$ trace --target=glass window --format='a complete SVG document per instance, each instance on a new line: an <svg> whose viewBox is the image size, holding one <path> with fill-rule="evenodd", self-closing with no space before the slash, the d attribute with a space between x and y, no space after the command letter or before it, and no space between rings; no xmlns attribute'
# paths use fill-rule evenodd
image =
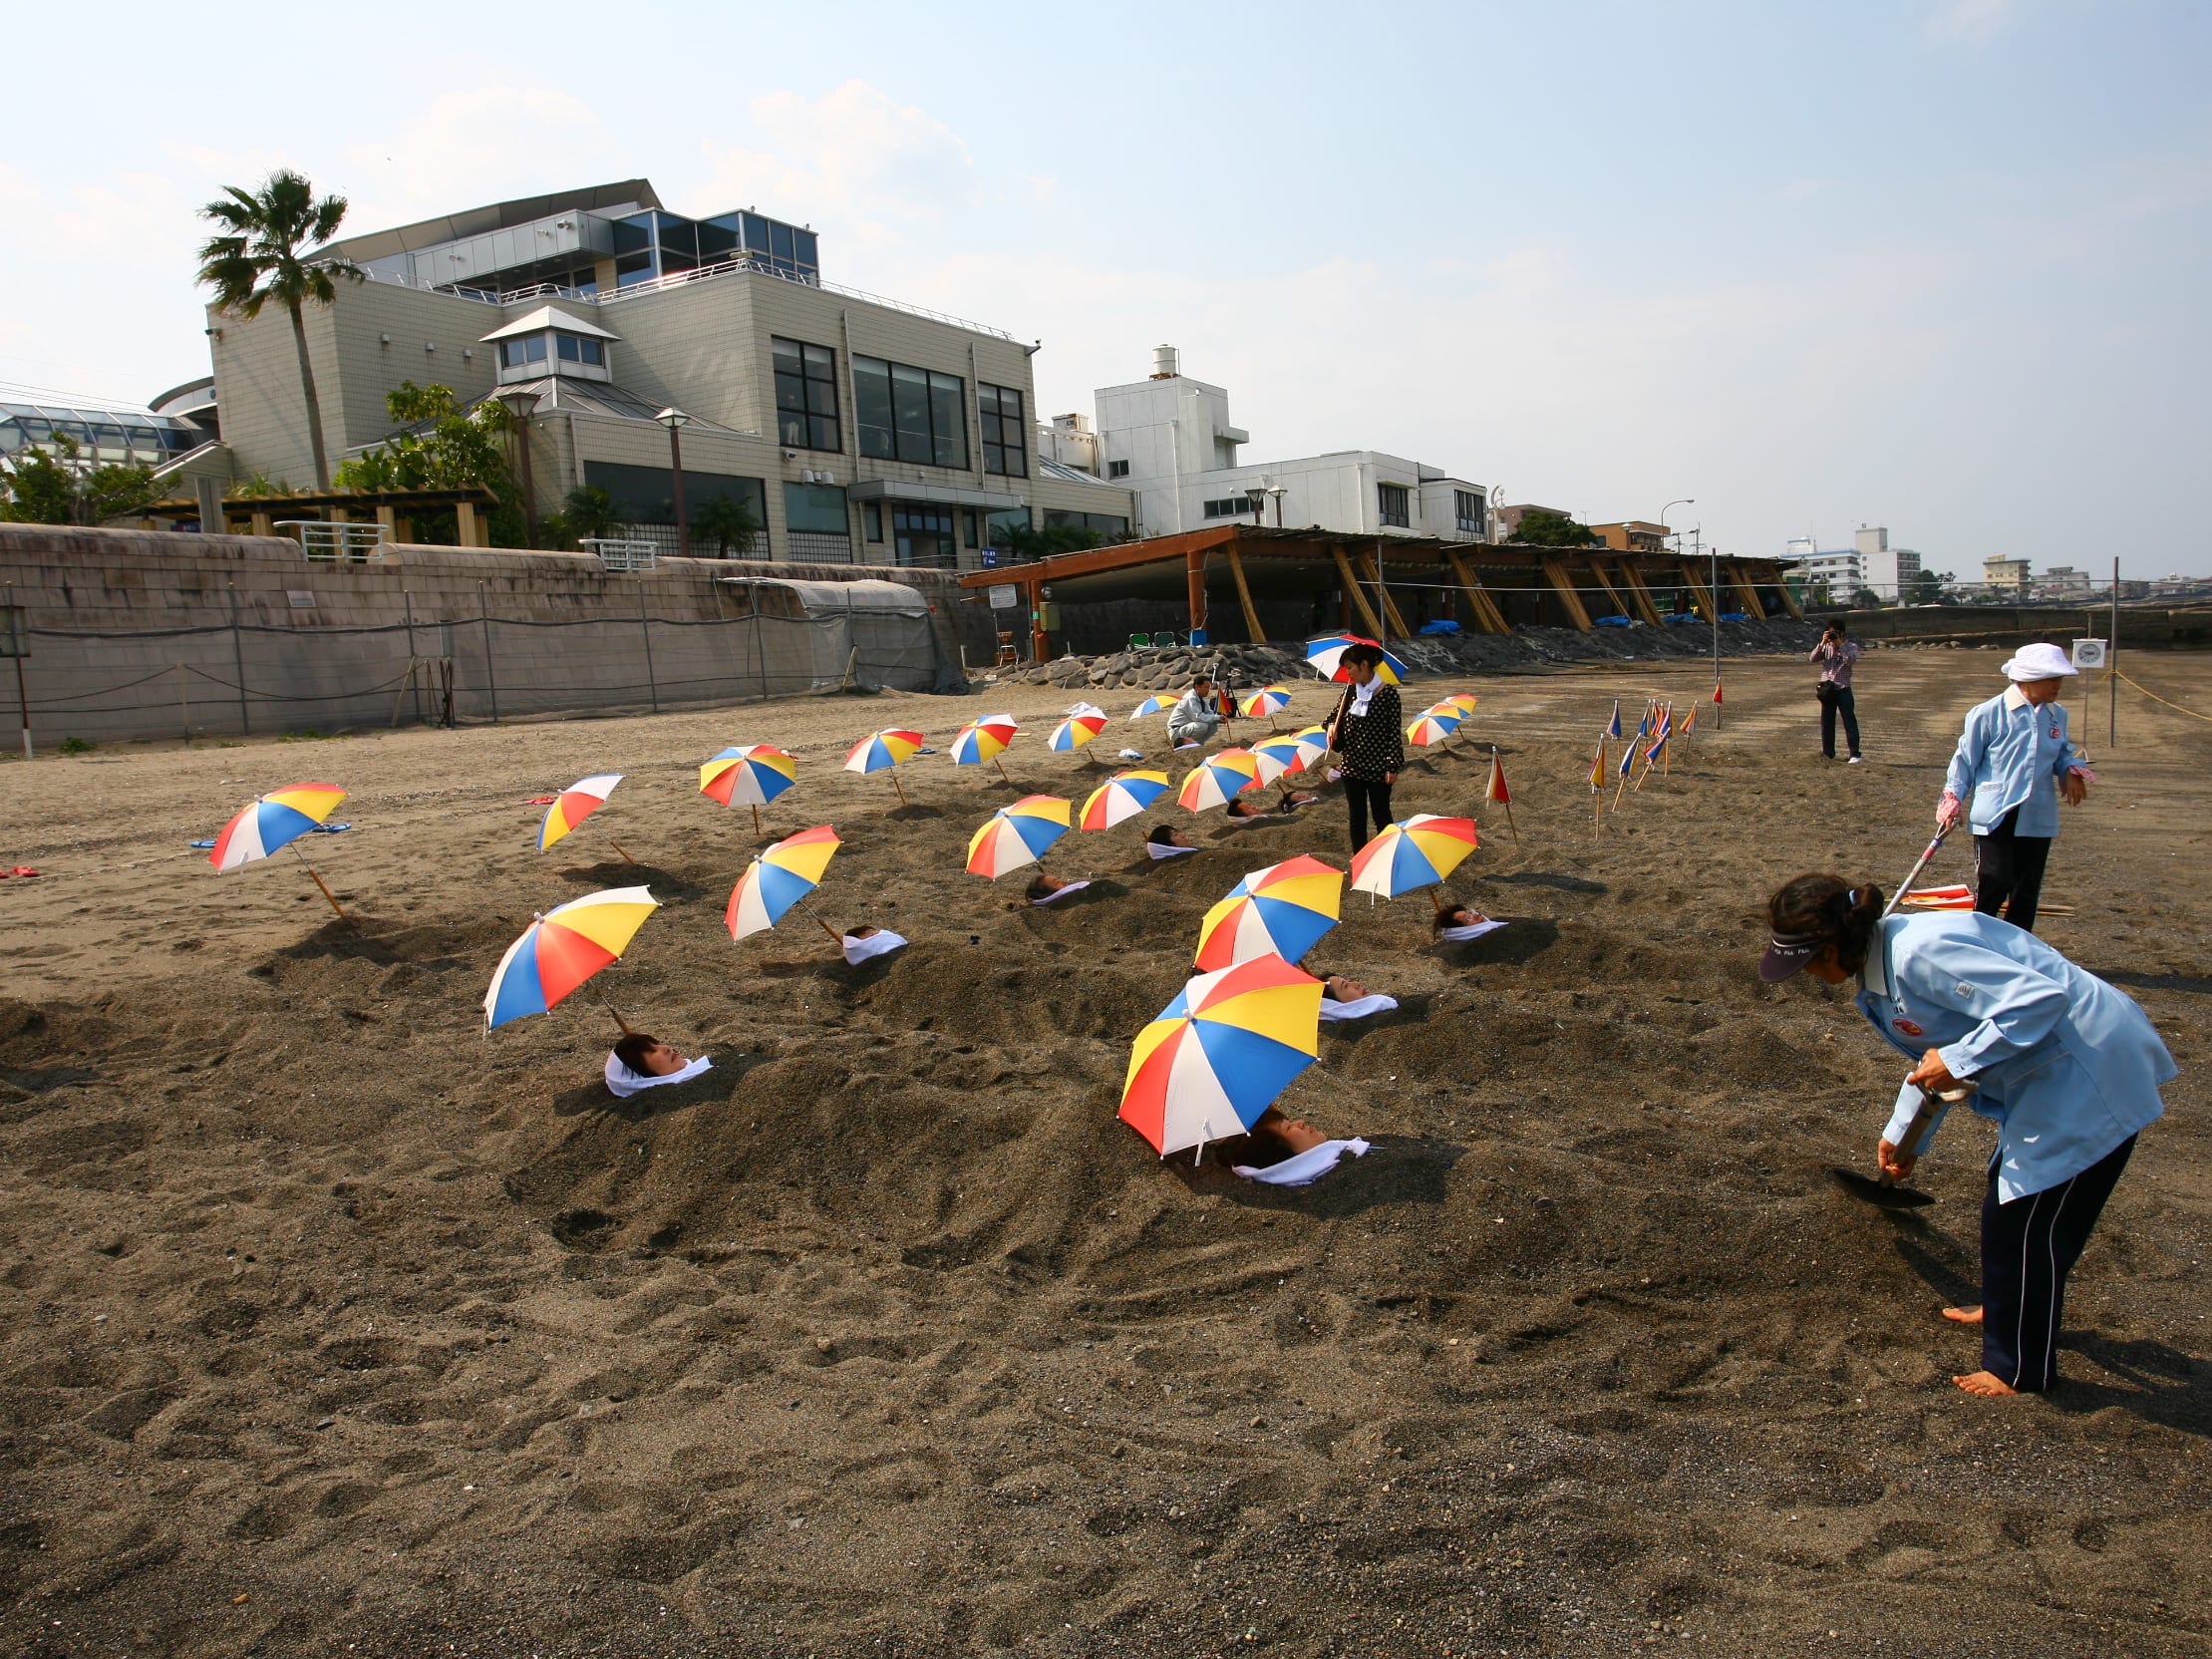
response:
<svg viewBox="0 0 2212 1659"><path fill-rule="evenodd" d="M618 287L624 287L647 280L659 274L655 261L655 255L650 251L618 255L615 262Z"/></svg>
<svg viewBox="0 0 2212 1659"><path fill-rule="evenodd" d="M740 244L739 229L735 215L725 215L717 218L699 221L696 230L700 258L706 262L720 262L737 256Z"/></svg>
<svg viewBox="0 0 2212 1659"><path fill-rule="evenodd" d="M788 447L836 452L843 450L839 423L834 353L827 348L782 338L772 338L775 392L781 441Z"/></svg>
<svg viewBox="0 0 2212 1659"><path fill-rule="evenodd" d="M1255 505L1249 497L1241 495L1203 501L1203 513L1207 518L1234 517L1255 512Z"/></svg>
<svg viewBox="0 0 2212 1659"><path fill-rule="evenodd" d="M1129 475L1130 463L1126 460L1112 460L1107 463L1107 471L1106 476L1110 479L1124 478Z"/></svg>
<svg viewBox="0 0 2212 1659"><path fill-rule="evenodd" d="M787 529L849 535L850 524L845 491L841 487L788 483L784 485Z"/></svg>
<svg viewBox="0 0 2212 1659"><path fill-rule="evenodd" d="M613 249L618 255L645 250L651 243L650 215L638 215L615 221L613 228Z"/></svg>
<svg viewBox="0 0 2212 1659"><path fill-rule="evenodd" d="M997 546L1003 544L1003 537L1009 530L1030 528L1033 524L1029 507L1010 508L989 512L987 523L988 545Z"/></svg>
<svg viewBox="0 0 2212 1659"><path fill-rule="evenodd" d="M783 223L771 221L771 247L773 260L781 264L788 264L793 261L792 227Z"/></svg>
<svg viewBox="0 0 2212 1659"><path fill-rule="evenodd" d="M1085 529L1097 532L1109 542L1127 537L1128 520L1122 516L1066 509L1047 509L1045 513L1046 528L1060 527Z"/></svg>
<svg viewBox="0 0 2212 1659"><path fill-rule="evenodd" d="M957 377L931 372L929 382L935 465L950 469L965 469L967 462L963 381Z"/></svg>
<svg viewBox="0 0 2212 1659"><path fill-rule="evenodd" d="M894 506L892 526L895 562L906 565L923 565L952 569L957 563L952 514L950 508L927 506Z"/></svg>
<svg viewBox="0 0 2212 1659"><path fill-rule="evenodd" d="M1025 395L1019 389L1000 387L978 382L978 402L985 472L1010 477L1028 477Z"/></svg>
<svg viewBox="0 0 2212 1659"><path fill-rule="evenodd" d="M891 370L894 422L899 459L933 465L934 455L930 432L929 376L927 370L893 363Z"/></svg>
<svg viewBox="0 0 2212 1659"><path fill-rule="evenodd" d="M582 342L578 337L566 334L556 334L555 339L557 355L561 360L572 362L580 361L580 349Z"/></svg>
<svg viewBox="0 0 2212 1659"><path fill-rule="evenodd" d="M1407 486L1382 483L1378 485L1378 510L1381 523L1388 526L1411 527L1409 493Z"/></svg>
<svg viewBox="0 0 2212 1659"><path fill-rule="evenodd" d="M649 467L587 460L584 464L584 483L606 489L614 500L618 523L674 524L673 475L667 467ZM687 513L695 516L704 503L724 497L749 502L756 525L768 525L766 482L762 479L697 471L687 465L684 474Z"/></svg>
<svg viewBox="0 0 2212 1659"><path fill-rule="evenodd" d="M882 360L857 356L851 362L859 449L861 456L877 459L896 459L889 364Z"/></svg>
<svg viewBox="0 0 2212 1659"><path fill-rule="evenodd" d="M793 234L795 260L802 270L810 274L818 273L817 237L815 233L804 230L795 230Z"/></svg>
<svg viewBox="0 0 2212 1659"><path fill-rule="evenodd" d="M770 250L769 221L755 213L747 213L742 216L744 243L750 252L766 255Z"/></svg>
<svg viewBox="0 0 2212 1659"><path fill-rule="evenodd" d="M1480 493L1454 490L1455 527L1462 532L1476 534L1482 533L1484 526L1483 498Z"/></svg>
<svg viewBox="0 0 2212 1659"><path fill-rule="evenodd" d="M964 382L958 377L936 373L920 368L857 355L851 360L861 455L916 465L964 469L968 465L964 424Z"/></svg>
<svg viewBox="0 0 2212 1659"><path fill-rule="evenodd" d="M974 509L962 509L961 516L962 543L965 547L974 548L979 545L978 528L978 515Z"/></svg>
<svg viewBox="0 0 2212 1659"><path fill-rule="evenodd" d="M882 510L879 502L872 501L863 502L863 520L866 539L873 543L880 543L883 539L883 529Z"/></svg>
<svg viewBox="0 0 2212 1659"><path fill-rule="evenodd" d="M603 343L595 339L579 338L580 360L586 364L603 367L605 361Z"/></svg>

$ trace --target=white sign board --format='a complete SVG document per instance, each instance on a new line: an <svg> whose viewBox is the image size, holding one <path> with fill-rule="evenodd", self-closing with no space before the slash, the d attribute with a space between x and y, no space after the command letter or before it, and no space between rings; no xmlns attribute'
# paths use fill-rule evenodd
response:
<svg viewBox="0 0 2212 1659"><path fill-rule="evenodd" d="M990 606L994 609L1009 609L1018 608L1020 602L1018 586L1012 584L994 584L988 589Z"/></svg>
<svg viewBox="0 0 2212 1659"><path fill-rule="evenodd" d="M2100 669L2106 666L2106 640L2082 637L2072 641L2070 653L2071 664L2077 669Z"/></svg>

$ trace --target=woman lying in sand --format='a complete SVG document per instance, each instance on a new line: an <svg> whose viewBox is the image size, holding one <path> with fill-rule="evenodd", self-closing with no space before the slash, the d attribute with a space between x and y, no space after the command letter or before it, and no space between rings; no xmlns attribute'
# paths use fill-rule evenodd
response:
<svg viewBox="0 0 2212 1659"><path fill-rule="evenodd" d="M1344 975L1316 973L1324 982L1324 994L1320 1008L1320 1019L1325 1022L1345 1022L1395 1010L1399 1005L1396 999L1384 994L1373 993L1363 984Z"/></svg>
<svg viewBox="0 0 2212 1659"><path fill-rule="evenodd" d="M1152 827L1147 835L1147 854L1156 861L1199 850L1186 832L1169 825L1161 824Z"/></svg>
<svg viewBox="0 0 2212 1659"><path fill-rule="evenodd" d="M1041 871L1031 882L1024 893L1028 903L1034 906L1049 904L1086 888L1091 884L1089 880L1068 881Z"/></svg>
<svg viewBox="0 0 2212 1659"><path fill-rule="evenodd" d="M865 961L903 948L908 942L903 936L873 925L864 925L846 930L840 937L841 952L848 965L856 966Z"/></svg>
<svg viewBox="0 0 2212 1659"><path fill-rule="evenodd" d="M1227 1150L1236 1175L1274 1185L1308 1185L1333 1169L1345 1156L1364 1157L1371 1147L1365 1139L1332 1140L1304 1120L1291 1118L1270 1107L1245 1136L1229 1144Z"/></svg>
<svg viewBox="0 0 2212 1659"><path fill-rule="evenodd" d="M1453 903L1438 911L1431 921L1432 931L1438 942L1467 942L1505 924L1488 917L1470 905Z"/></svg>
<svg viewBox="0 0 2212 1659"><path fill-rule="evenodd" d="M1260 820L1293 816L1301 808L1315 803L1319 798L1311 794L1296 791L1285 786L1279 805L1270 809L1261 807L1241 798L1231 801L1225 809L1230 820L1245 821Z"/></svg>
<svg viewBox="0 0 2212 1659"><path fill-rule="evenodd" d="M645 1089L685 1081L711 1069L711 1060L705 1057L688 1063L674 1047L649 1034L634 1032L625 1034L614 1047L604 1066L606 1088L618 1098L628 1098Z"/></svg>

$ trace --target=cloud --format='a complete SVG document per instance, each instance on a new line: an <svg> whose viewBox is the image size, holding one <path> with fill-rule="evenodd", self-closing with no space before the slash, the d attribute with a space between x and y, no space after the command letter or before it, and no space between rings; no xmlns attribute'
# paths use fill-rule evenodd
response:
<svg viewBox="0 0 2212 1659"><path fill-rule="evenodd" d="M2017 14L2016 0L1941 0L1928 17L1925 27L1929 37L1938 41L1980 45L1992 40L2012 22Z"/></svg>

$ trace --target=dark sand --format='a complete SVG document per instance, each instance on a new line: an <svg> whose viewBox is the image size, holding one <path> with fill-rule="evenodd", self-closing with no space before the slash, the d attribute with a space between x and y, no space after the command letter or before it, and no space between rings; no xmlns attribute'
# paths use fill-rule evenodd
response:
<svg viewBox="0 0 2212 1659"><path fill-rule="evenodd" d="M1820 1653L2200 1655L2212 1650L2208 1496L2207 858L2212 730L2127 695L2118 752L2073 701L2105 781L2056 846L2046 936L2142 999L2184 1068L2075 1278L2056 1394L1984 1404L1950 1387L1977 1349L1935 1311L1971 1291L1986 1127L1954 1124L1923 1171L1940 1204L1905 1222L1852 1204L1825 1168L1867 1161L1901 1068L1841 998L1803 980L1769 993L1752 976L1762 895L1806 866L1895 882L1919 850L1960 712L1999 687L1996 652L1873 652L1859 671L1871 765L1824 767L1802 664L1731 664L1727 726L1676 757L1593 845L1583 771L1610 698L1711 689L1695 665L1487 679L1469 737L1505 745L1521 841L1485 807L1485 844L1454 886L1513 925L1466 949L1430 948L1425 898L1349 906L1318 960L1402 997L1401 1014L1326 1038L1285 1103L1378 1149L1316 1189L1279 1193L1158 1160L1112 1117L1130 1037L1178 988L1201 911L1246 869L1302 850L1343 859L1340 802L1154 869L1135 827L1063 840L1046 867L1105 878L1086 900L1038 912L960 869L967 832L1013 790L935 758L907 766L908 812L885 781L835 771L847 743L876 725L952 726L1003 704L1032 724L1007 764L1023 787L1079 795L1106 772L1041 748L1064 695L809 700L716 714L88 757L0 767L0 860L47 871L0 887L0 1654L667 1655ZM483 1037L478 1004L490 967L535 907L637 875L669 902L603 983L638 1023L720 1058L710 1079L612 1112L593 1082L613 1026L590 996ZM733 740L798 748L802 786L768 814L779 832L828 820L847 837L818 899L831 919L891 924L915 940L900 958L847 971L803 918L733 947L719 915L753 829L693 794L696 761ZM187 849L253 791L308 777L347 784L353 831L308 846L360 920L337 925L289 857L220 878ZM633 774L599 818L541 857L526 797L601 768ZM1473 809L1485 768L1456 754L1409 775L1400 811ZM2212 712L2212 663L2138 655L2138 679Z"/></svg>

